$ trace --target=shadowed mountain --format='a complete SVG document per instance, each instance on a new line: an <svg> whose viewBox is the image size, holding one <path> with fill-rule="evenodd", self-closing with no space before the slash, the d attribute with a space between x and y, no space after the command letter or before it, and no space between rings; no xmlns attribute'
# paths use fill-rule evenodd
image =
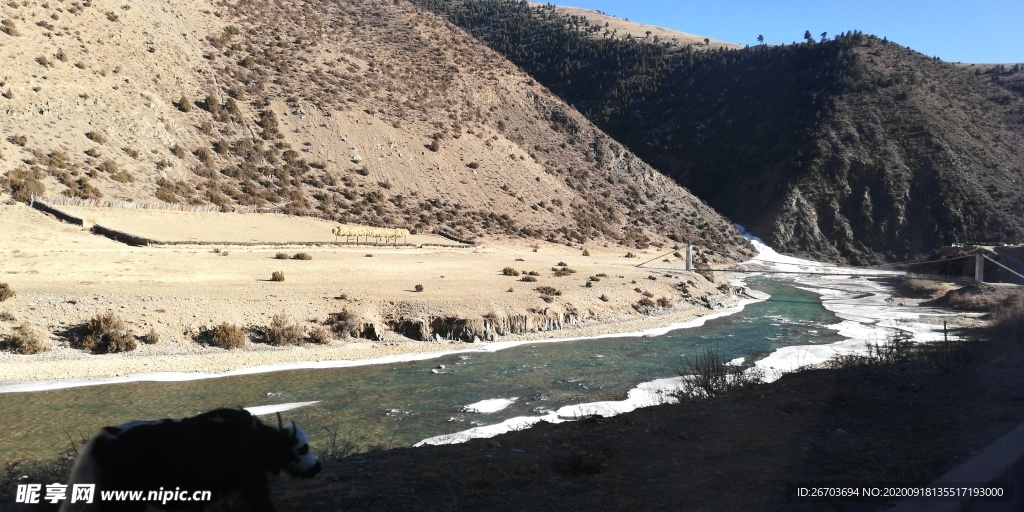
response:
<svg viewBox="0 0 1024 512"><path fill-rule="evenodd" d="M639 34L609 34L603 25L576 14L567 15L553 6L535 6L524 2L415 0L446 17L515 62L652 165L671 176L727 216L755 231L777 249L831 260L864 263L913 257L954 242L1011 242L1024 240L1024 206L1016 199L1024 195L1024 78L1019 66L964 66L942 62L884 40L854 32L827 41L733 50L653 39Z"/></svg>

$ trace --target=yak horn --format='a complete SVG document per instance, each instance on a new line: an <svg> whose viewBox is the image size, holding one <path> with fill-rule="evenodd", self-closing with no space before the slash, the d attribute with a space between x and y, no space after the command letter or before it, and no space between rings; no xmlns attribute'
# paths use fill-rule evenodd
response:
<svg viewBox="0 0 1024 512"><path fill-rule="evenodd" d="M282 418L280 412L277 412L277 417L279 426L279 430L283 430L283 425Z"/></svg>

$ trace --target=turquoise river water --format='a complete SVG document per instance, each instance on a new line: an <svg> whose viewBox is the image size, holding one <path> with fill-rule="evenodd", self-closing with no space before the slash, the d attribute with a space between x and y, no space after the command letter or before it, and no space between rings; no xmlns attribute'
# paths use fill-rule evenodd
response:
<svg viewBox="0 0 1024 512"><path fill-rule="evenodd" d="M254 406L311 401L320 402L282 413L286 419L295 421L309 433L314 449L326 442L328 426L359 445L409 446L425 438L496 423L515 416L537 416L539 412L579 403L623 399L628 390L643 382L677 375L683 355L693 355L705 344L716 344L724 359L761 357L782 346L831 343L843 339L828 327L840 320L821 305L817 294L794 287L790 281L752 277L748 285L772 295L772 299L748 305L742 312L708 321L704 326L676 330L660 336L599 338L563 342L526 344L500 351L454 354L421 361L329 369L283 371L241 376L168 383L142 382L89 386L46 391L0 394L0 464L11 460L49 458L68 445L68 436L78 439L89 436L103 426L134 420L187 416L218 407ZM488 399L518 397L512 405L495 413L461 413L462 406ZM444 364L445 374L431 371Z"/></svg>

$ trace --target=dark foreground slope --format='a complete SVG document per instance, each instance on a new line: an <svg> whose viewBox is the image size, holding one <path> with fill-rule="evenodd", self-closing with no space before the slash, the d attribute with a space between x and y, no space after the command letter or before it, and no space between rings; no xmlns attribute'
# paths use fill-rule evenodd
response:
<svg viewBox="0 0 1024 512"><path fill-rule="evenodd" d="M608 34L582 17L563 17L549 7L531 7L525 2L418 0L503 53L648 162L674 178L724 214L756 231L781 250L858 263L907 258L958 241L1008 242L1024 239L1024 211L1017 199L1024 191L1024 106L1019 67L955 66L861 33L844 34L828 42L711 51Z"/></svg>
<svg viewBox="0 0 1024 512"><path fill-rule="evenodd" d="M785 376L778 382L700 402L657 406L610 418L596 417L559 425L543 424L526 430L455 445L375 451L327 463L325 471L314 480L281 480L274 496L279 510L554 511L602 510L611 511L818 511L822 510L873 511L882 508L885 500L857 498L824 500L800 499L797 486L924 486L1024 421L1020 351L1014 348L979 345L971 363L955 363L946 371L924 362L892 366L805 371Z"/></svg>

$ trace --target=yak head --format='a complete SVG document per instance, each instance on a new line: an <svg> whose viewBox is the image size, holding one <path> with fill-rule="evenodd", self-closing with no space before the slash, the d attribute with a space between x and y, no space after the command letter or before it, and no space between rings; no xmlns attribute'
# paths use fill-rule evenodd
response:
<svg viewBox="0 0 1024 512"><path fill-rule="evenodd" d="M316 457L310 449L308 439L306 435L302 429L296 426L294 422L290 422L287 426L283 425L280 413L278 413L278 430L288 438L291 452L291 460L285 465L284 470L288 473L299 477L310 478L316 475L321 470L321 466Z"/></svg>

